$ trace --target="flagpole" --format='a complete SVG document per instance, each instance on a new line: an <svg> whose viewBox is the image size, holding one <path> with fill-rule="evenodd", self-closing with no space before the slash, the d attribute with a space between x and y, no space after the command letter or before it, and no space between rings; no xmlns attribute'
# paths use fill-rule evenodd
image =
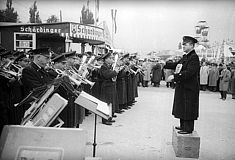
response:
<svg viewBox="0 0 235 160"><path fill-rule="evenodd" d="M97 26L97 21L96 23L97 19L96 21L97 17L97 0L95 0L95 26Z"/></svg>
<svg viewBox="0 0 235 160"><path fill-rule="evenodd" d="M114 44L114 18L113 9L111 9L111 13L112 21L112 47Z"/></svg>

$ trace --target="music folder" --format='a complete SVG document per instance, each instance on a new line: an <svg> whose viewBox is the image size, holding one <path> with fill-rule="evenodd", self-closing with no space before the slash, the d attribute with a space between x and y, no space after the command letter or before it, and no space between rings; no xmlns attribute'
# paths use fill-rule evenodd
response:
<svg viewBox="0 0 235 160"><path fill-rule="evenodd" d="M75 103L87 109L95 114L96 114L103 118L108 120L109 119L113 116L110 115L112 115L111 110L111 106L104 102L99 100L100 99L98 99L83 91L82 91L78 97L76 98Z"/></svg>

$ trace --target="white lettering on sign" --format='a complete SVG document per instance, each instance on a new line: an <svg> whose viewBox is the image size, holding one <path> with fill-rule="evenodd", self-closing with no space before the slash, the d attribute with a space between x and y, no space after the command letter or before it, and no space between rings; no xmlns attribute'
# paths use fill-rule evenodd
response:
<svg viewBox="0 0 235 160"><path fill-rule="evenodd" d="M48 28L44 26L39 26L41 27L37 26L30 26L24 27L26 26L21 26L20 28L20 32L36 33L61 33L61 29L57 28Z"/></svg>
<svg viewBox="0 0 235 160"><path fill-rule="evenodd" d="M97 27L89 26L78 24L71 24L70 27L71 25L71 30L70 32L74 35L72 36L79 37L86 37L90 39L104 40L103 39L103 29Z"/></svg>

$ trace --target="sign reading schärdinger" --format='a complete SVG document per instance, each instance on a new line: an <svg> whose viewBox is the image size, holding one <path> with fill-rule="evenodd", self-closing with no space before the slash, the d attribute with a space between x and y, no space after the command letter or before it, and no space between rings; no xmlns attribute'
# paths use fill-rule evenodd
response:
<svg viewBox="0 0 235 160"><path fill-rule="evenodd" d="M41 24L34 24L24 25L20 25L18 30L19 32L30 33L57 34L61 35L63 37L67 36L70 37L82 39L93 40L104 41L104 32L103 28L98 27L94 26L81 24L77 23L66 22L62 22L62 23Z"/></svg>
<svg viewBox="0 0 235 160"><path fill-rule="evenodd" d="M61 29L59 28L53 28L45 26L21 26L20 28L20 32L35 33L61 33Z"/></svg>

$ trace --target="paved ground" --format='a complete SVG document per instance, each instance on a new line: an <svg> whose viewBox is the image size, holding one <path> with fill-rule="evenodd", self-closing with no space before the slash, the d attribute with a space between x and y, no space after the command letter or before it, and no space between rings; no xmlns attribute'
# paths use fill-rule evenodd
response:
<svg viewBox="0 0 235 160"><path fill-rule="evenodd" d="M159 88L150 87L146 88L139 87L139 96L136 103L133 107L122 114L118 114L116 121L112 126L108 126L101 124L101 119L98 117L97 132L97 147L96 156L100 157L104 160L179 160L181 159L186 160L191 158L176 158L171 144L172 138L172 125L179 125L179 120L174 118L171 114L172 104L174 94L174 90L166 87L163 85ZM229 94L226 101L222 101L219 94L206 91L200 93L200 116L195 125L195 129L198 133L201 139L200 152L200 160L235 160L235 101ZM88 140L86 152L87 157L92 155L92 150L94 122L94 115L89 115L80 127L88 131Z"/></svg>

